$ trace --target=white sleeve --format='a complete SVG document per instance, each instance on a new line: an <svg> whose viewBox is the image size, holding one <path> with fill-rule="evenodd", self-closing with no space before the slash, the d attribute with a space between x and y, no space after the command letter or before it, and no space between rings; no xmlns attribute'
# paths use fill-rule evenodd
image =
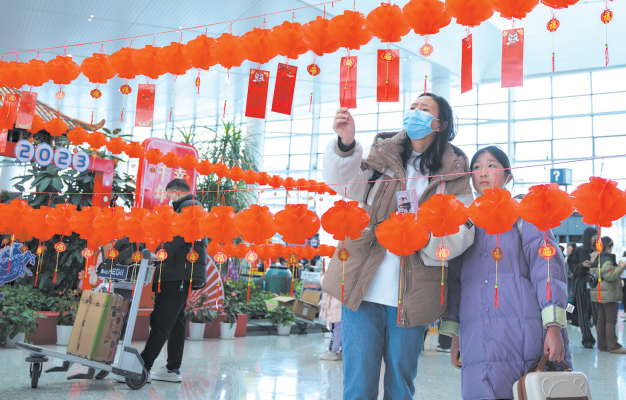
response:
<svg viewBox="0 0 626 400"><path fill-rule="evenodd" d="M340 154L339 152L336 138L330 141L324 153L322 171L324 182L340 195L346 194L347 198L358 201L364 201L369 187L368 181L371 177L372 173L369 169L362 171L361 166L364 150L361 144L357 140L353 151Z"/></svg>
<svg viewBox="0 0 626 400"><path fill-rule="evenodd" d="M447 236L445 245L450 251L449 260L457 257L473 244L475 235L475 227L468 219L468 223L461 225L459 233ZM431 232L431 236L427 245L419 251L425 266L441 266L441 261L436 256L436 251L441 244L441 238L433 237ZM473 194L462 194L455 197L460 201L469 207L474 200ZM448 266L448 261L446 261L444 266Z"/></svg>

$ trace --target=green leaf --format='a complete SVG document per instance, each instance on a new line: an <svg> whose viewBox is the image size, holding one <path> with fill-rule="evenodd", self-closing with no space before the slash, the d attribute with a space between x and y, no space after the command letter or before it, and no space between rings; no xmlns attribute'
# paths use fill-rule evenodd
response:
<svg viewBox="0 0 626 400"><path fill-rule="evenodd" d="M52 181L52 185L54 188L55 189L60 192L63 188L63 183L60 177L56 176Z"/></svg>

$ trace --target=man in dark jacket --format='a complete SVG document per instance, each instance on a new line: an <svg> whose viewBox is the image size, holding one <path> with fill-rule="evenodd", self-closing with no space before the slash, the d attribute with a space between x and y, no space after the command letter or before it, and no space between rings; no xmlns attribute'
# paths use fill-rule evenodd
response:
<svg viewBox="0 0 626 400"><path fill-rule="evenodd" d="M164 244L164 249L167 253L167 259L163 261L161 273L161 291L158 293L157 284L159 270L155 271L155 279L153 279L153 290L155 294L155 302L153 311L150 318L150 334L145 347L141 355L144 361L144 366L150 371L166 340L168 341L168 357L166 366L151 376L152 379L173 382L181 382L180 367L182 360L184 346L186 325L185 311L192 271L192 266L187 257L191 250L197 252L199 257L193 264L193 289L198 289L206 286L207 246L207 238L189 244L181 236L176 236L173 241ZM191 193L188 185L183 179L174 179L166 187L167 197L176 212L181 213L184 208L200 204Z"/></svg>

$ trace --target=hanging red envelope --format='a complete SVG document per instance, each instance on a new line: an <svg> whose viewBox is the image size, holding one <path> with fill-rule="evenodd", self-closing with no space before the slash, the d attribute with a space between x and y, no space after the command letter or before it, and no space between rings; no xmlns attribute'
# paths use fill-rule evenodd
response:
<svg viewBox="0 0 626 400"><path fill-rule="evenodd" d="M137 102L136 109L135 126L140 127L153 127L153 121L156 84L139 84L138 87Z"/></svg>
<svg viewBox="0 0 626 400"><path fill-rule="evenodd" d="M355 108L357 107L356 99L357 93L357 56L341 57L340 74L340 107Z"/></svg>
<svg viewBox="0 0 626 400"><path fill-rule="evenodd" d="M250 69L249 82L245 116L263 119L265 118L266 107L269 79L270 75L269 71Z"/></svg>
<svg viewBox="0 0 626 400"><path fill-rule="evenodd" d="M399 49L390 49L384 50L378 49L377 66L377 102L399 102Z"/></svg>
<svg viewBox="0 0 626 400"><path fill-rule="evenodd" d="M297 67L286 64L279 63L278 66L276 82L272 106L272 111L289 115L291 115L292 105L294 93L297 71Z"/></svg>
<svg viewBox="0 0 626 400"><path fill-rule="evenodd" d="M523 86L523 58L524 36L524 28L518 28L520 29L503 30L502 54L501 87L503 88Z"/></svg>
<svg viewBox="0 0 626 400"><path fill-rule="evenodd" d="M0 111L0 130L5 129L9 130L12 129L16 120L19 101L20 97L18 94L10 92L5 96L3 105Z"/></svg>
<svg viewBox="0 0 626 400"><path fill-rule="evenodd" d="M6 151L6 146L8 134L8 130L0 130L0 153L2 153Z"/></svg>
<svg viewBox="0 0 626 400"><path fill-rule="evenodd" d="M33 120L36 106L38 93L32 92L23 91L22 94L18 112L16 122L16 128L26 129L30 129L32 125Z"/></svg>
<svg viewBox="0 0 626 400"><path fill-rule="evenodd" d="M461 83L461 92L462 94L469 91L473 89L472 65L473 61L472 40L472 36L470 33L466 38L462 39L462 60Z"/></svg>

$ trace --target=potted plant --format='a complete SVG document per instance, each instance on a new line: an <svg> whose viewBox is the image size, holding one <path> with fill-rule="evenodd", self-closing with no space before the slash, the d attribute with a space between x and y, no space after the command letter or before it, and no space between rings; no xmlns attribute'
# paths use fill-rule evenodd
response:
<svg viewBox="0 0 626 400"><path fill-rule="evenodd" d="M289 308L281 305L269 311L269 312L266 316L272 324L277 326L278 335L285 336L289 336L291 329L291 324L297 320L293 311Z"/></svg>
<svg viewBox="0 0 626 400"><path fill-rule="evenodd" d="M57 320L57 345L67 346L69 343L78 307L80 301L80 297L76 291L70 292L68 291L60 297L56 308L59 313L59 316Z"/></svg>
<svg viewBox="0 0 626 400"><path fill-rule="evenodd" d="M217 312L208 307L204 306L207 296L201 295L197 301L189 304L185 312L186 319L190 320L189 329L189 340L203 340L205 331L206 323L212 323L213 319L217 316Z"/></svg>
<svg viewBox="0 0 626 400"><path fill-rule="evenodd" d="M234 291L225 293L224 299L223 310L222 312L224 316L223 320L220 324L221 339L227 339L232 340L234 338L238 316L242 311L245 306L244 302L238 300L238 293Z"/></svg>
<svg viewBox="0 0 626 400"><path fill-rule="evenodd" d="M0 304L0 339L5 342L7 347L16 347L15 342L25 342L25 336L36 332L38 326L37 317L45 318L44 315L30 309L25 305L14 302L8 299L4 299Z"/></svg>

